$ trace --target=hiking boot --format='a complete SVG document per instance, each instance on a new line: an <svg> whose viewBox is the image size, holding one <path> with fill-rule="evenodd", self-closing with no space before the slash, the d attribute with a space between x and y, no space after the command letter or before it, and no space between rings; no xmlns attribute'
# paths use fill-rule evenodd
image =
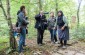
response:
<svg viewBox="0 0 85 55"><path fill-rule="evenodd" d="M26 47L28 45L23 45L23 47Z"/></svg>
<svg viewBox="0 0 85 55"><path fill-rule="evenodd" d="M64 45L64 46L61 47L64 49L68 48Z"/></svg>
<svg viewBox="0 0 85 55"><path fill-rule="evenodd" d="M20 55L25 55L22 53L22 52L18 54Z"/></svg>
<svg viewBox="0 0 85 55"><path fill-rule="evenodd" d="M60 42L56 41L55 44L58 44Z"/></svg>
<svg viewBox="0 0 85 55"><path fill-rule="evenodd" d="M37 45L42 46L44 44L39 44Z"/></svg>

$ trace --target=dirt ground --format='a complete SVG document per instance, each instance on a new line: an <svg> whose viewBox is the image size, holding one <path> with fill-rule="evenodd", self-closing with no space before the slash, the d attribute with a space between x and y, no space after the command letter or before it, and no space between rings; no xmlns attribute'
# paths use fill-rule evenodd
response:
<svg viewBox="0 0 85 55"><path fill-rule="evenodd" d="M85 55L85 42L81 41L76 40L78 41L72 39L68 41L68 44L66 49L61 49L63 48L57 47L61 44L52 44L50 40L49 35L43 38L45 39L43 40L44 44L45 45L41 46L37 45L36 40L36 38L30 39L26 38L26 45L28 46L24 47L25 51L21 54L24 55ZM0 54L1 55L19 55L18 52L13 52L15 53L7 54ZM19 39L17 37L17 43ZM4 53L5 53L5 52L4 51Z"/></svg>
<svg viewBox="0 0 85 55"><path fill-rule="evenodd" d="M44 45L42 46L38 46L36 42L36 39L30 39L32 40L26 39L26 45L28 46L25 47L26 51L22 53L25 55L85 55L85 42L81 41L77 41L73 40L68 41L68 44L66 49L61 49L63 48L57 47L61 44L53 44L51 43L49 38L45 37L47 38L44 38ZM15 55L17 55L16 52ZM13 55L14 55L14 54L13 53Z"/></svg>

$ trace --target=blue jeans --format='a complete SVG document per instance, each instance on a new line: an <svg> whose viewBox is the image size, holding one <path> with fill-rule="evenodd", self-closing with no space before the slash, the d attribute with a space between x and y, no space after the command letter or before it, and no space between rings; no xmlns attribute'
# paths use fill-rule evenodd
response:
<svg viewBox="0 0 85 55"><path fill-rule="evenodd" d="M17 32L15 30L13 33L14 38L16 35L17 37Z"/></svg>
<svg viewBox="0 0 85 55"><path fill-rule="evenodd" d="M23 48L24 44L25 46L25 42L26 32L26 28L22 28L21 30L19 43L19 53L22 52Z"/></svg>
<svg viewBox="0 0 85 55"><path fill-rule="evenodd" d="M56 30L51 29L49 30L51 35L51 40L52 42L56 42L57 40L56 34Z"/></svg>

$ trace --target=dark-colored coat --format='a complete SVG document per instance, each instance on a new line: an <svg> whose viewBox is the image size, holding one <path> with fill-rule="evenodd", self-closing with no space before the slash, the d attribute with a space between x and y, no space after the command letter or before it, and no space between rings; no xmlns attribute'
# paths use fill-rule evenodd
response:
<svg viewBox="0 0 85 55"><path fill-rule="evenodd" d="M61 39L65 40L69 40L69 30L67 18L64 16L63 15L62 19L58 19L57 17L57 23L56 21L57 25L58 35L59 39L63 38ZM61 30L62 25L62 23L64 27L65 26L64 30ZM61 21L60 22L60 20L61 20Z"/></svg>
<svg viewBox="0 0 85 55"><path fill-rule="evenodd" d="M36 29L40 29L45 30L47 27L47 23L46 16L44 15L42 15L42 18L40 14L39 14L35 16L36 24L35 22L35 27Z"/></svg>

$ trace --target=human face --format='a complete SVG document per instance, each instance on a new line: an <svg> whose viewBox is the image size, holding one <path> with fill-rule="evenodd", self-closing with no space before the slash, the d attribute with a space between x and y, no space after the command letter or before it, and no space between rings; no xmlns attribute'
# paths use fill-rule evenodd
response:
<svg viewBox="0 0 85 55"><path fill-rule="evenodd" d="M53 17L54 15L54 13L50 13L50 16Z"/></svg>
<svg viewBox="0 0 85 55"><path fill-rule="evenodd" d="M23 8L23 12L25 12L25 8Z"/></svg>
<svg viewBox="0 0 85 55"><path fill-rule="evenodd" d="M58 12L58 16L61 16L61 12Z"/></svg>
<svg viewBox="0 0 85 55"><path fill-rule="evenodd" d="M40 14L43 15L43 11L40 11Z"/></svg>

